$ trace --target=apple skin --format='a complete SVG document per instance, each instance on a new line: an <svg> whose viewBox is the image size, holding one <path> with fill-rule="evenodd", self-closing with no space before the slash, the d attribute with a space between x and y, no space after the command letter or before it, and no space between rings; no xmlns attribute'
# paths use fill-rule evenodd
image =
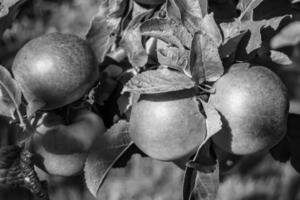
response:
<svg viewBox="0 0 300 200"><path fill-rule="evenodd" d="M45 110L51 110L66 105L79 99L85 94L86 94L98 79L99 75L99 72L96 58L91 49L84 40L74 35L55 33L50 33L36 38L25 44L18 52L14 60L12 68L12 72L24 95L27 102L38 101L45 103L42 109Z"/></svg>
<svg viewBox="0 0 300 200"><path fill-rule="evenodd" d="M223 125L221 131L212 137L215 144L222 149L227 152L239 155L245 155L264 151L269 149L280 141L285 135L287 127L287 119L289 104L286 87L277 76L277 75L267 68L260 66L251 66L246 63L239 63L230 67L229 71L220 78L215 84L216 93L210 95L209 102L219 111Z"/></svg>
<svg viewBox="0 0 300 200"><path fill-rule="evenodd" d="M71 176L78 174L82 171L88 152L96 138L102 138L96 136L103 134L106 129L102 120L99 116L89 110L83 109L74 114L74 117L69 125L64 125L61 117L52 113L45 113L41 119L39 125L36 129L36 132L33 136L31 143L31 150L35 155L35 164L40 168L52 175Z"/></svg>
<svg viewBox="0 0 300 200"><path fill-rule="evenodd" d="M198 103L195 98L194 94L194 90L185 90L181 91L157 94L145 94L141 96L137 104L134 105L131 112L129 132L131 137L135 143L144 153L153 158L164 161L173 161L185 157L191 156L197 149L205 137L206 131L206 125L204 116L199 112Z"/></svg>

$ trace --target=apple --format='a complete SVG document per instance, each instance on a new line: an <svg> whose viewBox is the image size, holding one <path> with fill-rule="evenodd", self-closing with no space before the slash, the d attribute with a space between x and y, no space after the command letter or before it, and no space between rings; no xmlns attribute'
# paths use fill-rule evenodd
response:
<svg viewBox="0 0 300 200"><path fill-rule="evenodd" d="M287 120L289 104L286 87L281 81L275 73L263 66L251 66L246 63L239 63L232 66L220 79L216 81L214 85L216 92L210 95L209 102L219 111L223 123L222 130L212 137L215 144L222 149L227 152L239 155L245 155L268 150L280 141L285 135L287 127Z"/></svg>
<svg viewBox="0 0 300 200"><path fill-rule="evenodd" d="M83 169L85 161L88 151L99 134L103 134L106 129L102 120L98 115L86 109L82 109L75 112L72 121L71 119L71 124L65 125L61 117L51 112L44 113L37 126L31 142L31 150L35 155L35 162L38 167L53 175L70 176L75 175Z"/></svg>
<svg viewBox="0 0 300 200"><path fill-rule="evenodd" d="M43 105L42 109L49 110L64 106L79 99L88 92L98 79L99 73L96 57L91 49L84 40L74 35L55 33L50 33L36 38L28 42L20 49L15 58L13 63L12 70L13 75L20 87L26 100L30 103L33 102L41 102Z"/></svg>
<svg viewBox="0 0 300 200"><path fill-rule="evenodd" d="M172 161L191 156L197 149L205 137L206 131L206 126L205 119L202 113L199 111L198 102L196 101L194 89L186 90L156 94L145 94L141 95L138 102L133 106L131 111L129 132L132 139L139 148L150 157L160 160L167 161Z"/></svg>

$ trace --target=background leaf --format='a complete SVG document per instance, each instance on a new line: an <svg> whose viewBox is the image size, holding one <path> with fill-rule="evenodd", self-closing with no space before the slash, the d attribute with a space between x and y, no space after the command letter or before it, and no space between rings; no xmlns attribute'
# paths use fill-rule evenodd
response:
<svg viewBox="0 0 300 200"><path fill-rule="evenodd" d="M278 17L274 17L269 19L264 19L253 21L253 9L257 7L263 1L259 0L254 0L252 1L248 0L246 1L241 1L239 5L242 9L241 15L232 22L221 23L220 26L224 35L225 40L223 44L232 38L236 37L241 34L243 34L248 31L250 32L250 37L247 43L246 47L246 51L248 54L254 50L259 48L262 44L262 40L261 31L265 28L270 27L274 30L276 30L281 22L287 15L282 16ZM246 13L247 13L247 17L244 17Z"/></svg>
<svg viewBox="0 0 300 200"><path fill-rule="evenodd" d="M7 28L12 24L19 11L22 4L26 2L26 0L1 0L0 3L0 37L2 37L2 35Z"/></svg>
<svg viewBox="0 0 300 200"><path fill-rule="evenodd" d="M21 103L21 92L16 82L12 77L9 71L4 67L0 65L0 84L1 88L0 93L0 114L9 117L13 117L14 115L15 110L20 108L18 108Z"/></svg>
<svg viewBox="0 0 300 200"><path fill-rule="evenodd" d="M100 63L103 62L105 56L111 47L114 43L116 39L117 33L120 28L122 19L122 15L126 12L126 8L131 8L125 4L131 3L131 1L123 0L103 0L100 5L98 12L92 21L90 28L86 36L86 40L88 41L95 53Z"/></svg>
<svg viewBox="0 0 300 200"><path fill-rule="evenodd" d="M283 28L277 35L272 38L271 43L271 47L274 48L280 48L286 46L293 46L299 43L300 41L300 22L293 22Z"/></svg>
<svg viewBox="0 0 300 200"><path fill-rule="evenodd" d="M241 14L239 18L241 20L252 20L253 18L253 10L264 0L240 0L237 6L237 7L241 12Z"/></svg>
<svg viewBox="0 0 300 200"><path fill-rule="evenodd" d="M140 74L139 74L131 79L125 86L123 90L123 94L125 92L135 92L148 94L169 92L186 89L193 88L195 83L189 78L182 73L177 72L173 70L165 69L167 68L161 68L163 69L151 70L147 71Z"/></svg>
<svg viewBox="0 0 300 200"><path fill-rule="evenodd" d="M116 163L123 154L126 154L126 150L130 148L133 143L132 143L128 133L128 129L129 123L123 120L121 120L104 133L104 135L98 135L103 138L97 140L93 145L87 158L84 169L84 173L87 186L91 193L96 197L98 192L100 188L114 164Z"/></svg>
<svg viewBox="0 0 300 200"><path fill-rule="evenodd" d="M270 53L270 57L272 61L280 65L288 65L292 64L292 62L289 57L285 54L281 52L273 50L271 50Z"/></svg>

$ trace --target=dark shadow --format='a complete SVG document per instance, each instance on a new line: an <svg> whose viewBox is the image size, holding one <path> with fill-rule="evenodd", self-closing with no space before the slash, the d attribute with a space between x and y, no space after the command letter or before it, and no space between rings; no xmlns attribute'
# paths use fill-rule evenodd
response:
<svg viewBox="0 0 300 200"><path fill-rule="evenodd" d="M222 124L222 128L213 136L214 141L218 141L216 142L221 143L225 146L231 146L232 140L232 133L231 135L232 130L229 125L228 121L222 113L218 110L217 110L220 116ZM225 134L227 136L225 137L217 137L221 134Z"/></svg>
<svg viewBox="0 0 300 200"><path fill-rule="evenodd" d="M170 101L182 99L194 97L196 93L195 89L193 88L189 89L187 89L176 91L162 93L154 94L142 94L140 97L139 101L144 100L152 101L156 102L163 101Z"/></svg>

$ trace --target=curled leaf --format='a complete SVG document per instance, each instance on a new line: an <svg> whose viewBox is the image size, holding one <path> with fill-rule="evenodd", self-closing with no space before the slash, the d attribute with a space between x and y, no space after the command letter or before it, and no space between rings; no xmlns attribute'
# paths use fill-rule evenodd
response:
<svg viewBox="0 0 300 200"><path fill-rule="evenodd" d="M215 81L220 78L224 71L223 65L220 57L218 49L218 45L207 35L200 32L197 32L194 36L192 43L190 55L190 65L185 69L185 73L189 76L193 78L197 83L201 83L204 81Z"/></svg>
<svg viewBox="0 0 300 200"><path fill-rule="evenodd" d="M173 19L163 19L153 18L149 20L148 20L143 23L142 24L140 28L142 35L154 37L162 40L179 48L180 50L184 51L184 46L189 47L192 38L191 34L187 32L186 28L179 22Z"/></svg>
<svg viewBox="0 0 300 200"><path fill-rule="evenodd" d="M0 115L3 115L9 117L13 117L16 110L19 109L19 105L21 104L21 91L18 86L16 82L12 77L9 71L4 67L0 65Z"/></svg>
<svg viewBox="0 0 300 200"><path fill-rule="evenodd" d="M220 131L222 127L222 123L220 115L216 109L209 103L207 103L203 101L201 101L206 117L206 121L207 133L206 137L209 138L210 138L215 134L216 134Z"/></svg>
<svg viewBox="0 0 300 200"><path fill-rule="evenodd" d="M193 88L195 83L188 77L183 74L173 70L165 69L167 68L161 68L163 69L151 70L142 73L135 76L129 81L127 83L124 88L122 92L134 92L147 94L160 93L168 92L186 89Z"/></svg>
<svg viewBox="0 0 300 200"><path fill-rule="evenodd" d="M168 66L168 67L180 70L181 71L187 66L189 57L189 51L187 50L182 51L178 48L176 47L170 46L166 43L160 40L157 40L157 57L159 64Z"/></svg>

